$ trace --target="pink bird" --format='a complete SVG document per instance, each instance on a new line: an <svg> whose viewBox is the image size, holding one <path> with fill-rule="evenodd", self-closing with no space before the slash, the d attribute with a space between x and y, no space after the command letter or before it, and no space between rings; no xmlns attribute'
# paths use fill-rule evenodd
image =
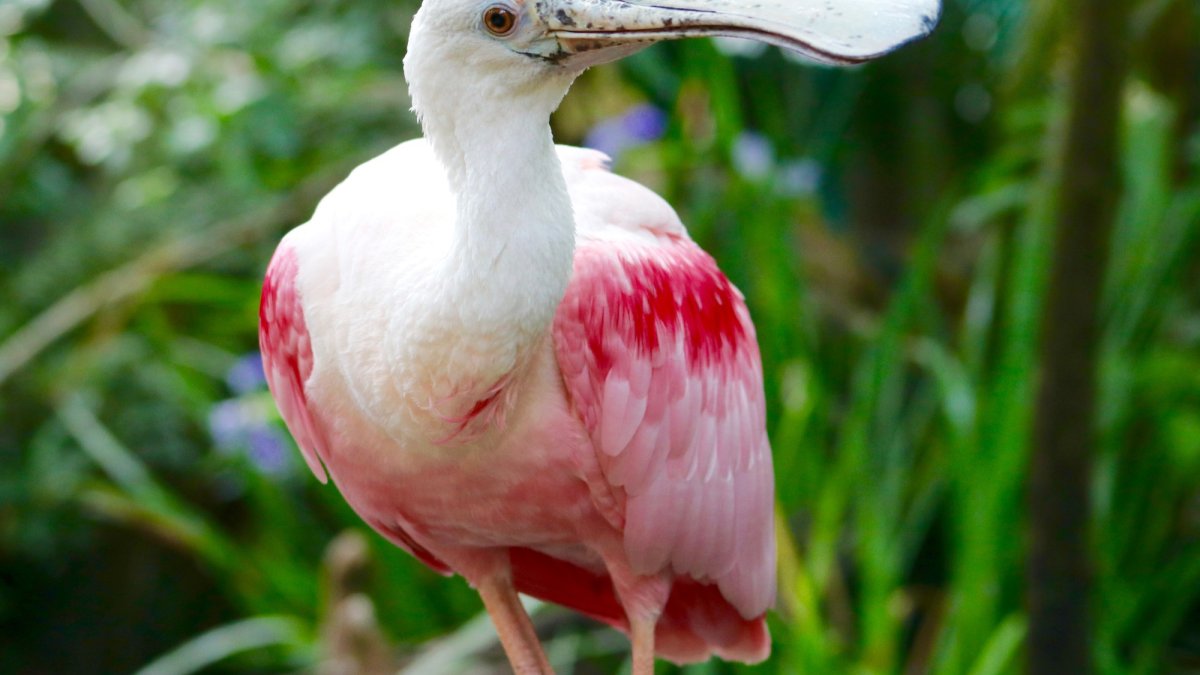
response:
<svg viewBox="0 0 1200 675"><path fill-rule="evenodd" d="M602 153L553 145L548 118L585 68L625 56L657 40L708 35L747 37L792 49L826 63L859 63L930 32L939 11L936 0L426 0L413 22L405 65L413 106L426 133L363 165L321 202L311 221L286 235L270 264L263 291L259 332L270 388L309 466L323 483L329 476L368 525L436 571L461 575L479 592L516 673L551 673L518 592L570 607L631 635L635 674L652 674L656 654L679 664L719 657L751 663L767 658L771 645L764 617L775 596L772 457L765 428L763 380L755 332L741 295L690 237L670 206L648 189L608 172Z"/></svg>

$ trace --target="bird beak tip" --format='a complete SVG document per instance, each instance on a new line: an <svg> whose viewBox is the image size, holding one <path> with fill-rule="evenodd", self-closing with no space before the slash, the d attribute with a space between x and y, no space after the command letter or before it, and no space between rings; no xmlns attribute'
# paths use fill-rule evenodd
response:
<svg viewBox="0 0 1200 675"><path fill-rule="evenodd" d="M560 48L551 60L585 67L619 59L658 41L691 37L718 36L747 38L789 49L821 62L850 65L871 60L930 34L940 21L941 0L736 0L537 0L535 8Z"/></svg>

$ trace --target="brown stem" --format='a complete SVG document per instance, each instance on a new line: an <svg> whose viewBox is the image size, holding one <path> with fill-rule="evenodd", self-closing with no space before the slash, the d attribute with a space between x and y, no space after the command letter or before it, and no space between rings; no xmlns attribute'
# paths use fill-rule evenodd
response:
<svg viewBox="0 0 1200 675"><path fill-rule="evenodd" d="M1102 284L1108 262L1119 189L1118 148L1121 91L1126 68L1124 0L1079 0L1075 6L1074 61L1071 73L1069 113L1057 203L1055 254L1043 319L1040 386L1038 390L1028 497L1031 546L1027 563L1029 620L1027 663L1029 675L1088 674L1094 671L1090 646L1089 596L1092 578L1089 497L1095 440L1096 377L1101 330L1099 316Z"/></svg>

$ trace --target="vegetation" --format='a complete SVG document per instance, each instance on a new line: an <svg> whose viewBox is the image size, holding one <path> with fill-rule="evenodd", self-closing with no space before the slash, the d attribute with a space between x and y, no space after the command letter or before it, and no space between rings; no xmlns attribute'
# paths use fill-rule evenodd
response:
<svg viewBox="0 0 1200 675"><path fill-rule="evenodd" d="M1028 632L1026 556L1032 528L1025 493L1037 416L1066 394L1038 395L1039 373L1053 371L1063 351L1040 347L1043 333L1079 350L1097 382L1083 488L1089 496L1088 532L1060 532L1085 546L1088 656L1103 675L1193 672L1200 667L1200 8L1191 0L1125 0L1127 59L1109 72L1120 115L1107 132L1119 173L1098 201L1112 200L1111 256L1081 263L1100 276L1095 336L1056 309L1050 271L1074 250L1054 246L1063 211L1065 176L1082 167L1067 140L1087 116L1070 114L1078 9L1072 4L1010 0L950 0L934 37L866 68L826 70L741 43L698 41L662 45L582 77L554 120L559 142L590 143L614 153L616 169L662 192L748 297L762 343L779 495L781 583L771 662L752 668L716 663L659 672L904 673L987 675L1024 672ZM443 580L366 530L333 489L313 481L279 421L256 366L256 314L261 275L275 244L352 166L419 132L408 108L400 61L415 0L6 0L0 4L0 629L0 672L288 672L353 659L367 672L486 672L503 662L473 593L459 580ZM534 615L560 673L608 673L623 667L625 643L612 632L552 607L538 606Z"/></svg>

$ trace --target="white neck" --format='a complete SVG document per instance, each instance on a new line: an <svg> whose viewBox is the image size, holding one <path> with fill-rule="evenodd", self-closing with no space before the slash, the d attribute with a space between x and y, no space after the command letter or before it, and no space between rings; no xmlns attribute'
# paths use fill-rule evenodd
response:
<svg viewBox="0 0 1200 675"><path fill-rule="evenodd" d="M548 77L517 79L507 70L493 73L486 64L469 67L455 42L425 34L419 20L414 26L405 65L414 107L436 155L445 170L457 206L453 240L439 278L439 303L451 312L448 320L460 322L463 338L497 342L499 351L523 353L546 334L570 278L574 247L574 223L572 206L550 132L549 119L574 77L551 72Z"/></svg>

